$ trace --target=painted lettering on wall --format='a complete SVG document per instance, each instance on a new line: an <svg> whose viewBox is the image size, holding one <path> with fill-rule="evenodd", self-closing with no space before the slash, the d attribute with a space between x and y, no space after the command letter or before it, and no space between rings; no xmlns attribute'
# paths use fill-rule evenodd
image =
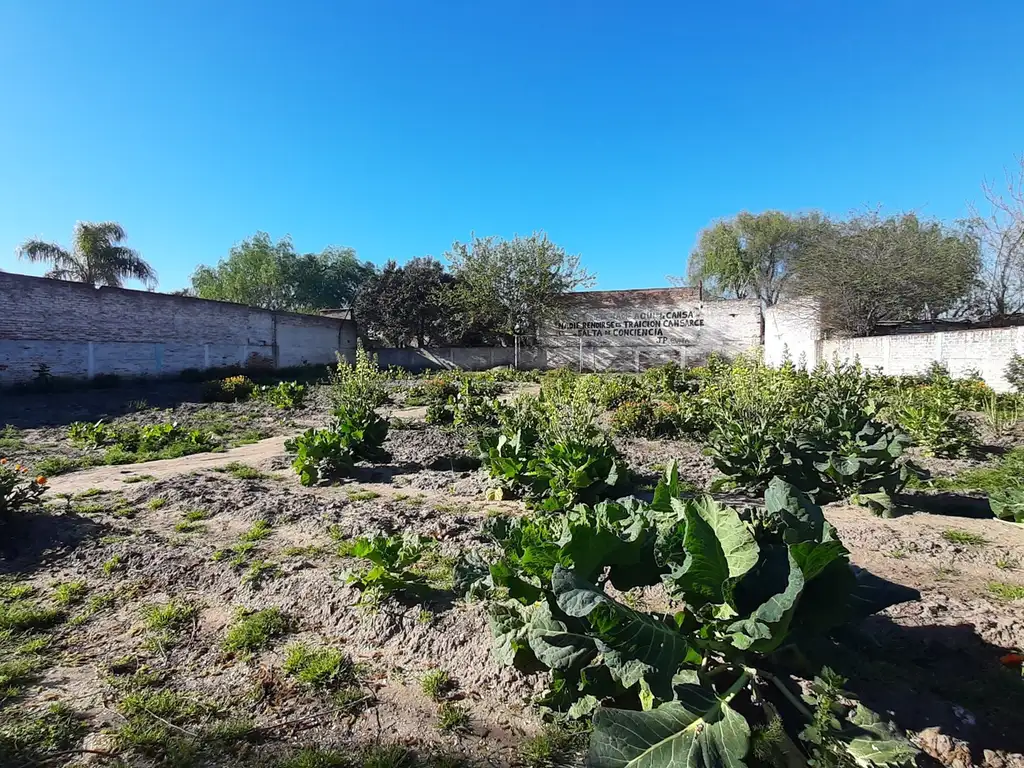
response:
<svg viewBox="0 0 1024 768"><path fill-rule="evenodd" d="M555 326L558 335L590 338L601 337L663 337L654 339L663 342L667 329L700 328L704 326L704 319L700 310L686 310L643 311L627 317L612 317L608 319L558 322Z"/></svg>

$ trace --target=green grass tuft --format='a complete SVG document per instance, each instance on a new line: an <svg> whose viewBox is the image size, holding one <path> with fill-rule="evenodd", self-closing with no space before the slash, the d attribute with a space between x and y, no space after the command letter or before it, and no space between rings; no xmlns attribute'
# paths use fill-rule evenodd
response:
<svg viewBox="0 0 1024 768"><path fill-rule="evenodd" d="M947 529L942 532L942 538L951 543L975 546L980 546L984 545L988 542L983 536L971 532L958 529Z"/></svg>
<svg viewBox="0 0 1024 768"><path fill-rule="evenodd" d="M441 669L432 669L427 672L421 680L421 689L424 694L435 701L442 701L453 686L452 680L447 672Z"/></svg>
<svg viewBox="0 0 1024 768"><path fill-rule="evenodd" d="M443 702L438 709L438 727L441 731L453 733L460 732L464 732L468 730L470 721L469 709L465 706L451 702Z"/></svg>
<svg viewBox="0 0 1024 768"><path fill-rule="evenodd" d="M229 474L237 479L244 480L255 480L266 479L270 476L255 468L240 462L232 462L224 466L216 468L214 471Z"/></svg>
<svg viewBox="0 0 1024 768"><path fill-rule="evenodd" d="M83 581L74 581L57 584L54 589L54 600L60 604L65 605L74 604L83 601L89 590L87 584Z"/></svg>
<svg viewBox="0 0 1024 768"><path fill-rule="evenodd" d="M245 542L253 542L265 539L271 535L273 531L271 524L266 520L261 519L254 522L249 529L239 536L240 541Z"/></svg>
<svg viewBox="0 0 1024 768"><path fill-rule="evenodd" d="M153 481L157 479L155 476L147 474L139 474L141 475L136 475L122 479L122 482L126 484L132 484Z"/></svg>
<svg viewBox="0 0 1024 768"><path fill-rule="evenodd" d="M318 690L335 690L359 685L355 665L349 657L339 650L331 648L311 648L303 644L295 644L288 648L284 668L286 673L306 685Z"/></svg>
<svg viewBox="0 0 1024 768"><path fill-rule="evenodd" d="M242 578L242 582L251 586L255 590L260 590L265 582L277 578L280 574L280 567L275 563L260 559L251 563L248 569Z"/></svg>
<svg viewBox="0 0 1024 768"><path fill-rule="evenodd" d="M147 507L152 510L158 510L164 507L168 503L166 498L162 497L156 497L147 502Z"/></svg>
<svg viewBox="0 0 1024 768"><path fill-rule="evenodd" d="M587 742L587 733L582 723L571 727L561 724L546 724L538 734L520 743L519 754L523 763L530 768L546 768L553 766L574 764L580 752L585 749Z"/></svg>
<svg viewBox="0 0 1024 768"><path fill-rule="evenodd" d="M997 598L1010 601L1024 600L1024 586L1002 582L990 582L987 587L989 592L993 594Z"/></svg>
<svg viewBox="0 0 1024 768"><path fill-rule="evenodd" d="M113 555L102 564L102 569L106 576L111 576L115 573L124 570L124 565L122 559L119 555Z"/></svg>
<svg viewBox="0 0 1024 768"><path fill-rule="evenodd" d="M346 494L348 500L353 501L372 500L380 497L381 493L370 490L349 490Z"/></svg>
<svg viewBox="0 0 1024 768"><path fill-rule="evenodd" d="M27 600L17 600L0 604L0 631L23 631L47 629L61 622L64 617L63 611L55 608L47 608Z"/></svg>
<svg viewBox="0 0 1024 768"><path fill-rule="evenodd" d="M65 704L55 703L39 714L16 712L6 714L0 727L0 765L27 766L40 765L53 755L70 749L80 742L86 731L85 719Z"/></svg>
<svg viewBox="0 0 1024 768"><path fill-rule="evenodd" d="M242 610L238 613L234 622L228 631L223 644L223 649L228 652L247 653L268 648L275 638L282 636L289 631L289 620L278 608L269 608L259 611L251 612Z"/></svg>
<svg viewBox="0 0 1024 768"><path fill-rule="evenodd" d="M193 603L184 601L172 600L166 603L151 605L143 609L143 618L146 628L151 631L158 632L163 631L175 633L180 632L197 622L199 613L199 607Z"/></svg>

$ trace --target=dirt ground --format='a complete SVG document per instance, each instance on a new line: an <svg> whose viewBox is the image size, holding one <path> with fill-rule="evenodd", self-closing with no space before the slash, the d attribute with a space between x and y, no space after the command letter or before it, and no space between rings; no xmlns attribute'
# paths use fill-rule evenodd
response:
<svg viewBox="0 0 1024 768"><path fill-rule="evenodd" d="M419 753L496 766L520 763L520 745L542 726L529 701L544 689L544 676L529 676L494 664L485 610L441 590L425 601L405 604L390 599L374 609L358 605L360 592L343 579L356 560L338 554L338 541L376 532L414 531L437 539L442 561L481 541L481 521L497 510L520 510L519 503L485 501L487 484L459 434L419 424L423 409L391 409L413 429L392 429L386 447L394 457L387 466L360 468L352 481L333 487L302 488L288 466L284 438L323 417L323 408L315 403L295 413L258 413L259 423L276 436L233 449L135 465L96 467L52 478L47 513L20 519L2 544L0 575L20 579L47 595L57 583L85 582L88 596L66 610L84 617L56 628L45 671L15 706L27 712L61 700L88 717L84 749L111 752L110 731L122 723L111 667L128 657L166 678L168 685L254 721L266 738L254 754L233 755L225 765L287 755L299 746L340 747L383 741L412 745ZM889 714L931 757L948 766L1024 766L1024 684L1019 669L1003 666L1001 656L1024 647L1024 530L1010 523L974 517L977 505L940 505L919 493L904 500L920 510L894 519L879 519L863 509L836 504L825 509L858 567L921 591L921 601L899 605L850 629L835 645L820 651L868 706ZM360 664L365 703L356 710L340 708L281 674L286 647L297 641L340 648ZM135 418L105 393L89 393L96 401L39 409L30 398L21 417L9 401L0 408L0 422L30 428L20 434L37 456L60 448L60 425L74 419ZM643 483L653 482L671 460L678 460L684 480L705 489L716 472L697 446L684 441L619 440L618 446ZM270 647L247 657L222 651L222 639L238 609L256 610L275 606L290 618L290 631ZM162 648L142 621L145 608L173 599L201 607L196 623L172 646ZM437 729L438 705L421 691L420 680L431 669L447 670L455 683L449 699L469 708L468 729L448 734ZM216 558L261 519L270 529L240 563ZM211 407L171 402L182 392L147 398L178 415ZM244 480L223 468L241 463L259 471ZM79 752L51 764L78 764L101 757ZM277 570L255 581L248 578L256 562ZM203 510L206 518L189 526L182 523L193 510ZM254 414L250 405L237 407L238 415Z"/></svg>

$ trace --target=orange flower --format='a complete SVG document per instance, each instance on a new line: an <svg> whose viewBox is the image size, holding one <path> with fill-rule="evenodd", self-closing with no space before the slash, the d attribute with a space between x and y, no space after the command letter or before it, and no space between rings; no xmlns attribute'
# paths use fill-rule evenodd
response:
<svg viewBox="0 0 1024 768"><path fill-rule="evenodd" d="M1003 665L1010 666L1020 666L1024 660L1024 656L1017 653L1010 653L1001 657L1000 661Z"/></svg>
<svg viewBox="0 0 1024 768"><path fill-rule="evenodd" d="M0 465L5 465L8 463L8 459L6 458L0 458Z"/></svg>
<svg viewBox="0 0 1024 768"><path fill-rule="evenodd" d="M47 483L47 479L45 476L39 475L35 480L36 483L40 485L44 485Z"/></svg>

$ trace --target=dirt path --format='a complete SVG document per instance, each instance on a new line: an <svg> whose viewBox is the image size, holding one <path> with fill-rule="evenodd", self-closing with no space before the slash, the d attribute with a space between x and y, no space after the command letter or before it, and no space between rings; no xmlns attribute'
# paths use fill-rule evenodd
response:
<svg viewBox="0 0 1024 768"><path fill-rule="evenodd" d="M233 462L251 465L258 465L285 453L284 443L294 435L271 437L246 445L220 452L200 453L179 458L129 464L93 467L51 478L49 484L52 493L78 493L88 489L113 490L122 489L132 478L141 476L156 479L163 479L177 475L222 467ZM388 417L409 420L420 420L424 417L426 409L421 407L395 409L384 414Z"/></svg>
<svg viewBox="0 0 1024 768"><path fill-rule="evenodd" d="M49 482L51 493L78 493L87 489L116 490L125 488L125 482L139 476L161 479L200 470L208 470L234 462L254 465L284 453L284 444L288 437L278 436L222 452L193 454L185 457L131 464L93 467L52 478Z"/></svg>

